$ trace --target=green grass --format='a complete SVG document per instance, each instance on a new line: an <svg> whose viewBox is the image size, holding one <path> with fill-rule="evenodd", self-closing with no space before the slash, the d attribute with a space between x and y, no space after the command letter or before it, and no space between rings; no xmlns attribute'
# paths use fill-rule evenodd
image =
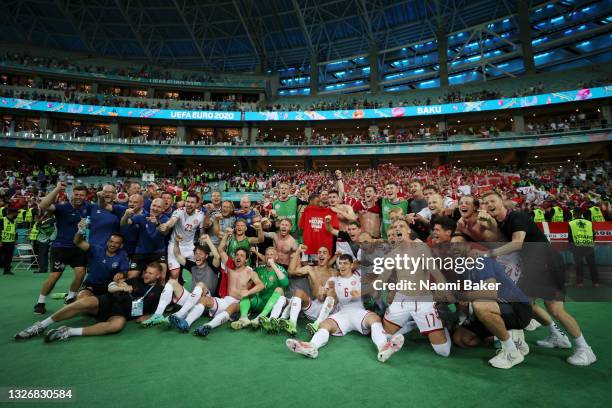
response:
<svg viewBox="0 0 612 408"><path fill-rule="evenodd" d="M580 321L586 338L597 354L598 362L589 368L573 367L565 362L571 351L540 349L534 341L547 335L546 330L541 328L527 336L532 352L521 365L506 371L496 370L487 366L487 361L495 352L489 348L466 350L454 348L447 359L436 356L427 341L416 333L409 334L404 349L384 364L377 362L375 347L369 338L354 334L341 338L331 338L329 344L320 351L318 360L310 360L289 352L284 345L285 336L273 336L248 330L233 332L228 325L215 330L205 339L158 328L142 329L132 322L122 333L106 337L72 338L66 342L45 344L41 338L18 343L11 339L14 334L38 319L31 312L44 276L21 272L14 276L0 276L0 293L3 309L0 331L0 387L72 387L75 391L75 401L66 406L147 407L156 406L227 407L326 407L439 406L443 407L506 406L578 407L607 405L604 398L611 396L611 329L612 303L570 303L566 306ZM56 286L56 291L65 291L72 276L68 272ZM68 326L91 325L92 319L84 317L69 321ZM53 312L61 307L61 300L48 300L48 311ZM302 325L300 335L305 338L306 333ZM47 404L19 404L40 407Z"/></svg>

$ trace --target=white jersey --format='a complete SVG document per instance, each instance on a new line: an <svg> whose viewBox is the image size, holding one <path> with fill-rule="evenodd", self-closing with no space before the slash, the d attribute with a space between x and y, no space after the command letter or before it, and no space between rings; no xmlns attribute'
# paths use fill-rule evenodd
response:
<svg viewBox="0 0 612 408"><path fill-rule="evenodd" d="M328 280L333 282L338 302L336 306L336 311L339 311L347 309L364 309L361 297L361 276L357 273L353 273L352 277L346 278L340 276L332 277Z"/></svg>
<svg viewBox="0 0 612 408"><path fill-rule="evenodd" d="M184 207L175 210L171 216L179 219L174 226L170 241L170 244L174 244L175 238L178 233L182 238L181 246L189 247L194 245L195 230L201 225L204 217L203 211L196 209L190 216L186 211Z"/></svg>
<svg viewBox="0 0 612 408"><path fill-rule="evenodd" d="M427 207L424 207L422 210L417 213L419 215L428 220L428 221L431 220L432 214L431 210ZM453 199L448 197L444 197L444 208L447 209L452 207L455 203Z"/></svg>

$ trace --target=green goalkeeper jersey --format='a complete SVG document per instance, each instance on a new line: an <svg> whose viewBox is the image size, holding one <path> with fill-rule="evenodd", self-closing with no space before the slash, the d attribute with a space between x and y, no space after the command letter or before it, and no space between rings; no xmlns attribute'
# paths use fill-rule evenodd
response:
<svg viewBox="0 0 612 408"><path fill-rule="evenodd" d="M255 270L262 282L264 283L265 287L262 291L258 293L259 297L266 301L270 298L276 288L279 287L286 288L289 283L288 276L286 270L281 266L277 264L279 268L283 273L283 278L279 280L277 275L275 271L271 268L267 266L258 266Z"/></svg>

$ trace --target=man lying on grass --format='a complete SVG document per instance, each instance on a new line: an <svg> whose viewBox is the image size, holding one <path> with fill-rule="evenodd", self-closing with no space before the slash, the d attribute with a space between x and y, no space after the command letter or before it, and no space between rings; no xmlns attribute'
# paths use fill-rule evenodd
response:
<svg viewBox="0 0 612 408"><path fill-rule="evenodd" d="M160 297L163 287L159 282L162 272L162 265L156 261L149 264L140 278L131 278L124 281L110 283L107 294L82 298L64 307L45 320L36 323L15 335L16 340L28 339L42 334L51 324L68 319L81 314L88 314L96 317L99 323L81 328L75 328L64 326L49 330L45 337L45 342L62 341L72 336L97 336L120 332L124 328L127 321L135 319L141 321L147 318L155 309Z"/></svg>

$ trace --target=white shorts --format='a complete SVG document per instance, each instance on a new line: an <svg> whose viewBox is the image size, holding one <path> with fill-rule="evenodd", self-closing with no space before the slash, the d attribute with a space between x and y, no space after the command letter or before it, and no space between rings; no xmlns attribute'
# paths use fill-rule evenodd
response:
<svg viewBox="0 0 612 408"><path fill-rule="evenodd" d="M177 297L173 292L172 303L182 306L184 305L187 299L191 294L191 292L187 291L183 286L182 289L182 293Z"/></svg>
<svg viewBox="0 0 612 408"><path fill-rule="evenodd" d="M430 302L416 301L400 294L396 294L394 300L387 309L384 316L384 320L400 328L404 326L409 320L413 319L417 325L421 334L426 334L443 329L443 325L440 319L434 302Z"/></svg>
<svg viewBox="0 0 612 408"><path fill-rule="evenodd" d="M182 288L182 293L178 297L173 294L172 303L182 306L184 305L186 301L190 296L194 296L193 293L187 290L183 287ZM200 297L204 295L202 293Z"/></svg>
<svg viewBox="0 0 612 408"><path fill-rule="evenodd" d="M212 317L216 316L219 313L225 311L228 307L241 301L230 296L226 296L222 298L214 297L213 299L214 303L213 307L209 311L209 316Z"/></svg>
<svg viewBox="0 0 612 408"><path fill-rule="evenodd" d="M308 319L313 321L317 319L324 303L321 302L317 299L314 300L310 300L309 304L308 305L305 309L303 309L304 314Z"/></svg>
<svg viewBox="0 0 612 408"><path fill-rule="evenodd" d="M335 336L343 336L353 331L357 331L363 335L369 335L370 329L364 327L364 321L367 315L375 313L362 308L348 307L350 308L344 308L328 317L336 323L340 331L333 334Z"/></svg>
<svg viewBox="0 0 612 408"><path fill-rule="evenodd" d="M181 266L174 255L174 243L170 242L167 249L167 258L168 270L179 269ZM187 259L193 261L194 259L194 245L188 246L180 246L181 254Z"/></svg>

